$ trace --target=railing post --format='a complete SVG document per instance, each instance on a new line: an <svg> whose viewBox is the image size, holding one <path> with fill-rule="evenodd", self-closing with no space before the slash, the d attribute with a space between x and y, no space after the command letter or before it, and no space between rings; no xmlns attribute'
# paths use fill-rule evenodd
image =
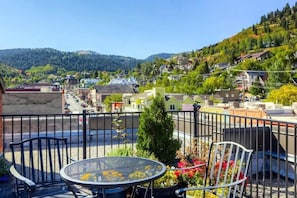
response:
<svg viewBox="0 0 297 198"><path fill-rule="evenodd" d="M198 112L201 107L202 106L197 103L195 103L193 104L194 110L194 137L198 137L198 134L197 121Z"/></svg>
<svg viewBox="0 0 297 198"><path fill-rule="evenodd" d="M86 127L87 125L86 120L87 122L86 115L87 117L86 112L86 110L83 110L83 123L82 121L83 125L83 159L86 159L86 155L87 151L86 153L87 147L87 127Z"/></svg>

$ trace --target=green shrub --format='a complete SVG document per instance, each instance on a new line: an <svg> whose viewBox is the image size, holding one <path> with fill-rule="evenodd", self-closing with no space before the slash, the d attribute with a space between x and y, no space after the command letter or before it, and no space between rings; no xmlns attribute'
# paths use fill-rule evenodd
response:
<svg viewBox="0 0 297 198"><path fill-rule="evenodd" d="M181 142L173 137L174 123L172 117L167 114L165 107L164 98L158 95L154 98L150 107L145 107L144 112L141 113L140 118L140 122L139 127L137 133L137 142L136 146L137 150L147 151L148 153L152 153L156 156L158 160L166 164L171 164L175 160L176 156L176 152L181 146Z"/></svg>

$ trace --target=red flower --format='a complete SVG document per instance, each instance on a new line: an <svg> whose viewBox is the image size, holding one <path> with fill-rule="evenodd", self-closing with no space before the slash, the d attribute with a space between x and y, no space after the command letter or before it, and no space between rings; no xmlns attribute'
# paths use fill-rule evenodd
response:
<svg viewBox="0 0 297 198"><path fill-rule="evenodd" d="M177 176L175 177L179 177L181 175L181 171L179 170L175 171L174 170L174 174Z"/></svg>
<svg viewBox="0 0 297 198"><path fill-rule="evenodd" d="M177 165L179 169L180 168L183 168L187 166L188 166L188 162L183 160L181 161L179 161Z"/></svg>
<svg viewBox="0 0 297 198"><path fill-rule="evenodd" d="M195 174L195 170L189 170L188 172L187 170L187 174L189 178L193 178Z"/></svg>
<svg viewBox="0 0 297 198"><path fill-rule="evenodd" d="M232 160L229 161L229 166L232 166L236 163Z"/></svg>
<svg viewBox="0 0 297 198"><path fill-rule="evenodd" d="M206 162L202 160L197 159L193 159L192 161L193 165L196 165L205 164Z"/></svg>

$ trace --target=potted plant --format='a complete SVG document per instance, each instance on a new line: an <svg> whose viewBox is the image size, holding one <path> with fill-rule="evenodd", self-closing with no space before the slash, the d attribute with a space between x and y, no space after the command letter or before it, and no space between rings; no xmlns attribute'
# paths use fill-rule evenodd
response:
<svg viewBox="0 0 297 198"><path fill-rule="evenodd" d="M158 179L153 181L154 193L154 197L157 198L170 198L177 197L175 194L175 189L176 191L180 187L178 181L179 183L176 173L175 175L175 170L167 166L167 170L165 174L161 177ZM144 197L146 189L147 189L148 185L149 184L145 184L142 186L138 186L137 189L136 193L137 197L141 198ZM148 194L149 198L151 196L149 190Z"/></svg>
<svg viewBox="0 0 297 198"><path fill-rule="evenodd" d="M164 98L160 94L156 94L158 95L153 99L152 103L149 107L145 107L143 112L141 113L139 127L137 133L137 139L136 146L137 150L144 150L150 153L154 153L158 160L168 165L173 163L176 158L176 154L177 150L181 148L181 142L173 137L174 123L172 117L166 112Z"/></svg>
<svg viewBox="0 0 297 198"><path fill-rule="evenodd" d="M156 94L158 95L152 100L152 104L148 107L145 107L144 110L140 116L140 120L139 127L137 133L137 139L136 146L137 150L146 151L155 155L158 160L169 166L168 167L174 163L176 159L176 152L181 148L181 142L173 136L174 127L174 123L172 117L166 112L164 98L160 94ZM172 171L169 167L164 176L154 181L154 197L163 197L161 198L170 197L175 197L175 191L178 187L178 182L173 170ZM143 194L145 186L143 187L139 186L137 190L140 198Z"/></svg>

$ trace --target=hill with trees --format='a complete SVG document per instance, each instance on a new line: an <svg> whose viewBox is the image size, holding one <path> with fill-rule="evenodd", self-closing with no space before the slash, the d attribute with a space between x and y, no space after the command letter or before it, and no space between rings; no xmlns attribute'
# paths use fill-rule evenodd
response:
<svg viewBox="0 0 297 198"><path fill-rule="evenodd" d="M63 68L68 71L97 71L95 70L104 71L115 71L119 69L128 71L134 68L139 63L143 62L143 60L138 60L134 58L128 57L119 56L111 55L104 55L89 51L69 52L64 52L49 48L43 48L39 49L16 49L0 50L0 62L3 64L22 70L28 69L33 66L41 66L49 64L54 66L58 68Z"/></svg>
<svg viewBox="0 0 297 198"><path fill-rule="evenodd" d="M292 7L288 4L281 10L274 11L262 16L258 23L254 24L235 35L220 42L188 53L182 53L172 57L168 60L158 59L151 63L146 62L141 64L135 68L134 73L141 81L147 76L154 81L148 81L139 90L149 89L153 86L160 86L165 87L167 92L183 93L190 94L210 94L219 89L234 89L236 86L236 77L243 71L262 73L266 73L265 82L264 86L257 83L252 85L253 94L266 96L272 90L277 89L285 84L295 83L297 63L297 3ZM263 59L249 58L258 53L266 53L270 55ZM159 72L165 67L168 72L164 73ZM177 78L169 80L169 75ZM225 67L220 66L225 65Z"/></svg>

